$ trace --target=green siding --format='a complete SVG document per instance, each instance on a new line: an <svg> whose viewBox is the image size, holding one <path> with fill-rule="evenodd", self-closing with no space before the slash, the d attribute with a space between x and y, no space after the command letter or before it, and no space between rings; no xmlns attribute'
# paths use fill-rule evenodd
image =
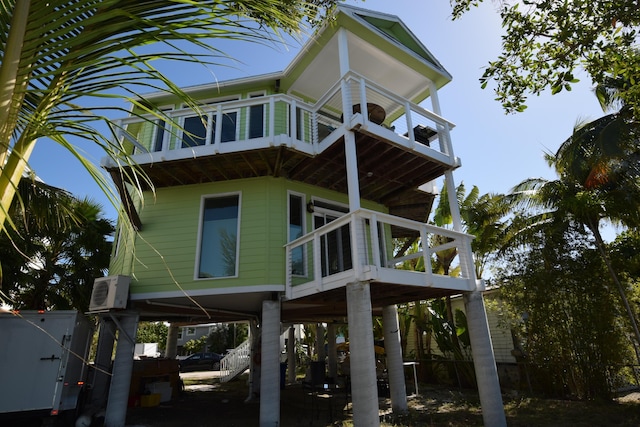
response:
<svg viewBox="0 0 640 427"><path fill-rule="evenodd" d="M346 195L279 178L264 177L226 182L156 189L155 199L151 193L146 194L147 199L141 213L143 229L135 239L135 252L130 250L121 252L114 259L109 274L132 274L131 294L179 291L173 278L186 290L190 290L284 284L285 258L284 246L287 238L288 220L287 203L288 191L305 194L308 202L313 196L341 203L349 202ZM213 196L227 193L240 193L240 230L238 276L232 278L194 279L198 241L201 202L202 196ZM313 228L311 214L307 212L306 225L307 232ZM381 210L380 206L371 203L363 202L364 207Z"/></svg>

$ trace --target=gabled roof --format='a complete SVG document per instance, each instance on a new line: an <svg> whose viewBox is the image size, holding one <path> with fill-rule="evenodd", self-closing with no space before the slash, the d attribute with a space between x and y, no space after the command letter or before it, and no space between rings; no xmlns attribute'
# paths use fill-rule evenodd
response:
<svg viewBox="0 0 640 427"><path fill-rule="evenodd" d="M346 14L363 25L383 35L399 47L409 50L420 57L432 66L451 79L451 76L435 57L422 43L398 16L380 12L373 11L353 6L339 5L338 10Z"/></svg>

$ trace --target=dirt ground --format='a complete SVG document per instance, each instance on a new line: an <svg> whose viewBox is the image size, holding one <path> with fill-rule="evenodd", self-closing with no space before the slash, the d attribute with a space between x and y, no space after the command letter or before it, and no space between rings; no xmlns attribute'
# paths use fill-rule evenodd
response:
<svg viewBox="0 0 640 427"><path fill-rule="evenodd" d="M218 381L216 372L203 372L182 373L181 377L185 383L185 389L179 398L152 408L129 408L127 416L127 427L169 427L178 426L201 427L242 427L259 426L259 400L247 401L248 391L247 374L232 382L223 384ZM325 395L314 399L298 384L286 386L281 392L281 426L331 426L349 416L346 399L344 393L330 398Z"/></svg>
<svg viewBox="0 0 640 427"><path fill-rule="evenodd" d="M127 427L172 427L177 426L200 427L244 427L259 426L259 401L246 402L248 390L246 375L233 382L222 384L216 378L215 372L181 374L186 385L180 398L151 408L130 408L127 417ZM601 403L540 399L518 396L514 393L504 396L508 426L640 426L640 393L629 392L612 402ZM391 412L389 399L379 398L381 426L413 427L432 426L443 427L482 426L482 418L477 395L473 392L420 385L420 395L408 397L409 414L401 418L394 417ZM300 384L292 384L281 391L281 427L316 426L353 426L350 402L342 393L330 398L324 396L314 399L305 392Z"/></svg>

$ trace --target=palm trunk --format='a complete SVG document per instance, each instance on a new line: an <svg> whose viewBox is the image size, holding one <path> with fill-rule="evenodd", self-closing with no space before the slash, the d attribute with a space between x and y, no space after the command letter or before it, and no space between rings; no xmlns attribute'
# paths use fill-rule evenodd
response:
<svg viewBox="0 0 640 427"><path fill-rule="evenodd" d="M2 63L0 65L0 116L2 120L0 124L0 167L2 171L0 175L0 231L3 227L8 215L8 211L25 168L27 160L31 153L34 143L25 147L14 147L13 151L9 154L10 141L15 129L17 121L17 105L21 104L24 97L24 90L17 90L24 87L27 81L25 76L19 77L20 61L28 21L30 5L30 0L18 0L15 4Z"/></svg>
<svg viewBox="0 0 640 427"><path fill-rule="evenodd" d="M638 347L640 344L640 329L639 331L635 315L630 305L623 286L618 277L613 267L604 242L597 226L589 223L588 226L594 235L598 249L604 261L608 271L613 281L617 288L626 311L634 333L636 341L633 346L635 351L638 364L640 365L640 353Z"/></svg>

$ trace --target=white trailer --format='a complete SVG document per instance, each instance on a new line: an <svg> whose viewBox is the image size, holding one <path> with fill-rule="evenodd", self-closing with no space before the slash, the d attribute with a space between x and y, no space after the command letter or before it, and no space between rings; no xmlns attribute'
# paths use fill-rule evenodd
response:
<svg viewBox="0 0 640 427"><path fill-rule="evenodd" d="M88 366L86 361L92 336L92 324L78 311L21 311L17 313L0 313L0 380L3 385L2 399L0 397L0 415L7 416L21 414L56 415L77 410L85 387Z"/></svg>

